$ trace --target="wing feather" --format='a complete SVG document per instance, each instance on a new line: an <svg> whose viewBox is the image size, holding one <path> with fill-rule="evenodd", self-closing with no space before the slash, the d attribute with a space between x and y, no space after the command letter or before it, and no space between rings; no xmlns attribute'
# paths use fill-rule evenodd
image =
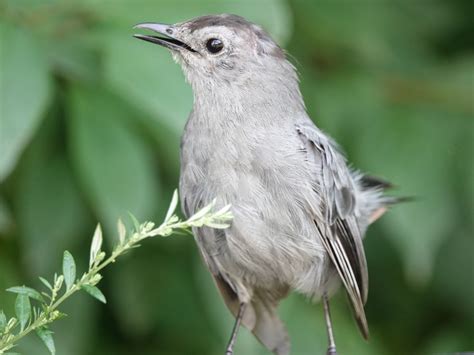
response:
<svg viewBox="0 0 474 355"><path fill-rule="evenodd" d="M319 233L322 243L338 273L345 288L352 306L356 320L363 336L367 339L369 334L364 308L368 292L368 276L367 267L360 229L357 223L355 208L356 203L354 182L343 155L338 150L336 144L309 122L295 126L297 131L305 147L306 154L318 156L307 157L305 161L319 161L319 164L313 164L309 167L315 170L314 191L320 193L321 211L316 211L314 221Z"/></svg>

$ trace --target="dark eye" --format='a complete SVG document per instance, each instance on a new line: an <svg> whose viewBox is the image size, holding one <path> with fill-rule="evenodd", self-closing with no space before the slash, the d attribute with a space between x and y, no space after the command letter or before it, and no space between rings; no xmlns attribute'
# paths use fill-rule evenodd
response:
<svg viewBox="0 0 474 355"><path fill-rule="evenodd" d="M210 38L206 43L207 50L211 53L215 54L216 53L220 52L222 50L224 46L223 42L219 39L215 38Z"/></svg>

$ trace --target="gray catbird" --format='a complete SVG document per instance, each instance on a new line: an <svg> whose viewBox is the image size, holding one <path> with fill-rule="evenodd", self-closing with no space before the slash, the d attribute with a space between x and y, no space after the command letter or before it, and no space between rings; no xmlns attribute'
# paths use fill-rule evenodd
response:
<svg viewBox="0 0 474 355"><path fill-rule="evenodd" d="M167 47L181 67L194 92L194 106L187 122L181 145L181 170L179 190L184 214L188 217L216 198L220 205L231 204L234 217L231 227L225 230L203 228L194 230L198 247L228 307L237 319L225 354L231 354L240 323L247 327L270 350L279 355L289 354L290 348L287 332L277 313L277 304L293 289L313 299L323 299L329 342L328 354L336 354L329 309L328 298L342 282L346 290L362 335L367 339L369 334L364 308L368 291L368 274L362 239L368 225L384 213L395 200L382 194L389 184L382 180L351 170L334 141L315 126L307 114L299 88L297 75L294 67L286 58L283 50L258 26L238 16L225 14L200 17L173 25L150 23L139 24L135 28L152 30L162 36L134 35L140 39Z"/></svg>

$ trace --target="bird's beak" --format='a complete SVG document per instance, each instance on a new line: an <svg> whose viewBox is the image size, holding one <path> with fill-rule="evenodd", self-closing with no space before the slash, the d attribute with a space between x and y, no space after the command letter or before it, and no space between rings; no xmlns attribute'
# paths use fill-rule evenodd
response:
<svg viewBox="0 0 474 355"><path fill-rule="evenodd" d="M192 52L196 52L195 50L185 43L177 39L174 35L175 31L171 25L155 23L142 23L134 26L133 29L147 29L159 34L164 35L164 37L159 36L147 35L135 34L134 37L142 40L161 45L171 50L180 50L184 49L188 50Z"/></svg>

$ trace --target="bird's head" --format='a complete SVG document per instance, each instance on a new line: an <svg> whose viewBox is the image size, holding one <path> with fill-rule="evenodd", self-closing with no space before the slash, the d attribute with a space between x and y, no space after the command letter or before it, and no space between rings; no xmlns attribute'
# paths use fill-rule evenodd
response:
<svg viewBox="0 0 474 355"><path fill-rule="evenodd" d="M249 84L253 79L261 77L260 82L264 81L265 76L275 78L282 77L286 81L293 78L296 82L296 75L293 66L286 60L284 52L261 27L250 22L239 16L225 14L221 15L212 15L199 17L185 22L170 25L155 23L144 23L136 25L135 28L153 31L157 35L150 35L136 34L136 38L157 44L167 48L171 51L173 57L182 67L188 81L194 86L200 83L207 87L221 84L228 86L243 84Z"/></svg>

